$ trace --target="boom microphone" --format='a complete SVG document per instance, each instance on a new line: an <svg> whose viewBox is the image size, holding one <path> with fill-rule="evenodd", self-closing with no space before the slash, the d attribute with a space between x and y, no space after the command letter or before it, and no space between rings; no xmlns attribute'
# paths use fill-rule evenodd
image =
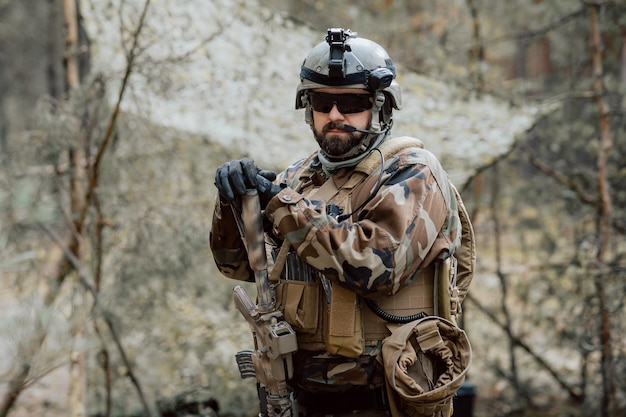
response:
<svg viewBox="0 0 626 417"><path fill-rule="evenodd" d="M369 134L378 134L382 132L371 131L373 130L371 130L359 129L353 126L346 124L345 124L340 128L343 130L347 132L359 132Z"/></svg>

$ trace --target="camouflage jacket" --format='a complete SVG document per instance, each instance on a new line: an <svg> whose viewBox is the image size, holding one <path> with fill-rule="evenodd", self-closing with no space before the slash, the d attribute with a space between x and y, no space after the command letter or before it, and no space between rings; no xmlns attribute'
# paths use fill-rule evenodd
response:
<svg viewBox="0 0 626 417"><path fill-rule="evenodd" d="M461 226L447 175L434 155L424 149L408 148L385 158L383 170L376 172L358 183L350 193L349 203L337 206L327 201L316 200L313 193L327 181L333 181L336 188L341 189L357 174L358 168L342 168L329 177L325 175L316 153L291 165L277 177L277 181L288 185L268 203L265 212L276 236L289 242L300 257L330 280L351 290L361 297L374 298L396 294L420 270L425 268L436 259L453 253L460 244ZM210 239L210 244L217 267L226 277L253 282L254 275L249 267L244 247L231 210L218 201L214 213ZM341 211L349 216L345 219L336 215ZM356 208L354 214L348 211Z"/></svg>

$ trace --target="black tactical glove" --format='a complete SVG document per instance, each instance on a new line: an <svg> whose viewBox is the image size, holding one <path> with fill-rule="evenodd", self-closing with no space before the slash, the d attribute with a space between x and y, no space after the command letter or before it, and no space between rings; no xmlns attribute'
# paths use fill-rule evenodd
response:
<svg viewBox="0 0 626 417"><path fill-rule="evenodd" d="M240 196L245 195L247 189L253 189L257 188L257 176L267 180L274 180L276 177L276 173L258 168L252 159L244 158L243 159L231 161L222 165L216 170L215 179L215 184L219 192L220 197L223 201L230 202L240 199Z"/></svg>
<svg viewBox="0 0 626 417"><path fill-rule="evenodd" d="M281 191L283 187L272 182L266 177L265 177L260 173L256 175L257 185L257 189L261 206L263 210L272 198Z"/></svg>

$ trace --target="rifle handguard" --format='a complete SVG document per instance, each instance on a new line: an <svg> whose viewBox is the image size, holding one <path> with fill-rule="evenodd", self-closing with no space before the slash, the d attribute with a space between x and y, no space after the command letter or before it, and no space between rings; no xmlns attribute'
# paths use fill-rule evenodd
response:
<svg viewBox="0 0 626 417"><path fill-rule="evenodd" d="M266 313L274 309L274 303L269 285L263 226L260 203L257 189L247 190L247 194L241 197L242 201L242 219L245 230L245 238L250 266L254 272L257 287L258 305L257 307L260 313Z"/></svg>

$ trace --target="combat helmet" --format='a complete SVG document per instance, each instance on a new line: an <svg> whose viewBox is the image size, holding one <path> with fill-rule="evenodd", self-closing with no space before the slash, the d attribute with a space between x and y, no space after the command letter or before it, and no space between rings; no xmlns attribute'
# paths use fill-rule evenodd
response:
<svg viewBox="0 0 626 417"><path fill-rule="evenodd" d="M349 29L329 28L325 41L318 44L307 55L301 67L300 83L297 87L295 109L305 109L305 120L309 125L313 126L313 115L311 106L308 101L308 91L321 88L350 88L367 90L373 95L372 117L368 131L361 143L343 155L331 157L319 151L321 160L334 167L355 165L366 156L369 151L379 145L389 133L393 123L392 109L401 109L402 105L400 87L396 80L396 72L393 62L385 50L378 44L370 40L360 37Z"/></svg>

